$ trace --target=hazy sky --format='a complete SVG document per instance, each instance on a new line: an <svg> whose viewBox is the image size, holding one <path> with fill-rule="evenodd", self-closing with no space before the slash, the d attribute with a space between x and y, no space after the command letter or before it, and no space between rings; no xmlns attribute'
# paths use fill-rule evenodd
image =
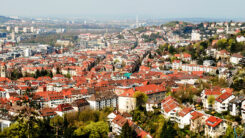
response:
<svg viewBox="0 0 245 138"><path fill-rule="evenodd" d="M245 18L245 0L0 0L0 15L5 15L32 16L86 16L84 15L91 16L130 16L128 15L135 16L137 15L142 16L149 16L167 18L193 17L226 18Z"/></svg>

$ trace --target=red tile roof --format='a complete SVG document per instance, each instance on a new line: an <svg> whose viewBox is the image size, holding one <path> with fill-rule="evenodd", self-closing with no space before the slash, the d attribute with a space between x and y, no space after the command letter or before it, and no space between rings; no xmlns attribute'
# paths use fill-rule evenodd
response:
<svg viewBox="0 0 245 138"><path fill-rule="evenodd" d="M210 116L206 121L206 124L212 127L215 127L220 124L223 120L214 116Z"/></svg>
<svg viewBox="0 0 245 138"><path fill-rule="evenodd" d="M41 116L45 117L54 116L56 115L55 109L51 108L44 108L40 110Z"/></svg>
<svg viewBox="0 0 245 138"><path fill-rule="evenodd" d="M183 109L177 114L182 117L183 117L192 111L192 108L188 107L187 107Z"/></svg>
<svg viewBox="0 0 245 138"><path fill-rule="evenodd" d="M128 89L119 96L126 97L133 97L133 96L135 92L133 89Z"/></svg>
<svg viewBox="0 0 245 138"><path fill-rule="evenodd" d="M232 96L232 94L228 92L226 92L220 95L220 96L216 98L216 101L221 103L227 99L231 96Z"/></svg>
<svg viewBox="0 0 245 138"><path fill-rule="evenodd" d="M166 91L165 87L159 85L151 84L150 85L146 85L138 87L135 88L135 91L139 91L144 93L147 94L151 94L155 93L162 92Z"/></svg>
<svg viewBox="0 0 245 138"><path fill-rule="evenodd" d="M221 91L222 90L218 87L211 89L206 89L205 91L205 95L218 95L222 94Z"/></svg>
<svg viewBox="0 0 245 138"><path fill-rule="evenodd" d="M167 113L173 110L174 109L179 106L179 103L171 96L168 97L163 100L162 101L162 105L165 112Z"/></svg>
<svg viewBox="0 0 245 138"><path fill-rule="evenodd" d="M123 116L119 114L111 121L114 123L120 126L121 127L123 127L126 122L128 121L130 127L131 126L133 125L133 122L130 120L123 117Z"/></svg>
<svg viewBox="0 0 245 138"><path fill-rule="evenodd" d="M142 130L140 130L140 132L137 136L141 138L146 138L147 135L149 135L146 131Z"/></svg>
<svg viewBox="0 0 245 138"><path fill-rule="evenodd" d="M63 112L71 110L73 110L73 106L72 108L71 104L65 103L66 104L61 104L57 106L56 111L60 111Z"/></svg>
<svg viewBox="0 0 245 138"><path fill-rule="evenodd" d="M191 119L194 120L198 118L203 116L203 114L197 111L195 111L191 113L192 117Z"/></svg>

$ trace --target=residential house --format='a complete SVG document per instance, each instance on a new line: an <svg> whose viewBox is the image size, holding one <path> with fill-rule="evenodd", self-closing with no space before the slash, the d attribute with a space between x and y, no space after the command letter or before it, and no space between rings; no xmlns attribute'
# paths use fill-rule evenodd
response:
<svg viewBox="0 0 245 138"><path fill-rule="evenodd" d="M9 114L0 114L0 131L3 131L4 129L5 128L10 127L10 126L13 121L12 115L11 117Z"/></svg>
<svg viewBox="0 0 245 138"><path fill-rule="evenodd" d="M98 92L94 94L89 98L87 99L90 104L90 108L96 110L100 110L106 107L111 107L116 108L118 104L118 96L114 93L111 91L101 91L103 92Z"/></svg>
<svg viewBox="0 0 245 138"><path fill-rule="evenodd" d="M137 134L137 137L142 138L152 138L150 134L146 132L141 128L135 124L132 120L127 118L122 115L118 114L116 117L115 116L113 120L112 120L110 125L112 129L112 132L116 135L120 135L121 133L122 127L126 124L124 123L128 123L131 128L134 129Z"/></svg>
<svg viewBox="0 0 245 138"><path fill-rule="evenodd" d="M135 87L135 91L139 91L145 93L148 97L149 100L156 101L162 100L165 96L166 90L164 86L153 84L148 84L150 85L138 86L140 87Z"/></svg>
<svg viewBox="0 0 245 138"><path fill-rule="evenodd" d="M82 111L90 108L90 105L88 101L84 98L80 99L79 99L72 102L72 107L73 107L75 111Z"/></svg>
<svg viewBox="0 0 245 138"><path fill-rule="evenodd" d="M230 112L231 115L234 116L238 116L242 114L241 112L243 108L241 108L243 104L244 106L245 104L245 96L244 95L240 95L242 96L239 96L235 98L229 102L229 108L228 108Z"/></svg>
<svg viewBox="0 0 245 138"><path fill-rule="evenodd" d="M128 89L130 90L127 90L118 97L118 110L121 112L129 112L136 109L136 98L134 97L134 93L135 93L133 89Z"/></svg>
<svg viewBox="0 0 245 138"><path fill-rule="evenodd" d="M216 98L215 105L215 110L219 113L221 113L225 111L228 111L228 106L230 101L234 99L235 97L235 96L231 94L233 93L228 92L226 92L222 94Z"/></svg>
<svg viewBox="0 0 245 138"><path fill-rule="evenodd" d="M236 38L237 42L244 42L245 41L245 37L243 36L237 36Z"/></svg>
<svg viewBox="0 0 245 138"><path fill-rule="evenodd" d="M43 108L40 110L40 114L43 118L47 118L51 117L51 118L55 116L56 115L58 114L55 112L55 108L51 108L47 107L49 108Z"/></svg>
<svg viewBox="0 0 245 138"><path fill-rule="evenodd" d="M66 104L62 104L58 105L55 111L59 116L62 116L67 113L71 112L75 111L74 110L71 104L65 103Z"/></svg>
<svg viewBox="0 0 245 138"><path fill-rule="evenodd" d="M217 138L222 135L225 135L227 126L225 122L221 119L217 117L213 116L211 116L206 120L205 131L205 136L211 137L213 138Z"/></svg>
<svg viewBox="0 0 245 138"><path fill-rule="evenodd" d="M214 103L216 101L212 101L213 103L209 103L212 102L208 100L210 98L208 97L214 96L212 97L216 98L220 95L222 94L221 89L222 88L216 87L215 88L207 89L203 90L201 94L202 101L203 105L204 108L209 110L213 108L214 104L213 106Z"/></svg>
<svg viewBox="0 0 245 138"><path fill-rule="evenodd" d="M172 63L172 69L175 69L176 70L181 68L182 64L183 63L179 60L174 60Z"/></svg>
<svg viewBox="0 0 245 138"><path fill-rule="evenodd" d="M192 132L199 133L203 131L204 131L205 126L205 122L206 118L204 114L200 112L196 111L195 111L191 113L192 118L191 116L190 127L190 129Z"/></svg>
<svg viewBox="0 0 245 138"><path fill-rule="evenodd" d="M178 124L179 128L183 128L182 129L187 125L190 125L191 114L192 108L188 107L183 108L181 111L178 112L178 115L177 115L175 120Z"/></svg>
<svg viewBox="0 0 245 138"><path fill-rule="evenodd" d="M230 62L234 64L238 64L239 62L243 57L241 54L237 53L236 53L232 55L231 54L230 61Z"/></svg>
<svg viewBox="0 0 245 138"><path fill-rule="evenodd" d="M161 105L161 110L164 116L168 118L170 118L171 121L174 121L176 116L177 111L179 111L182 109L179 107L179 103L171 96L170 96L166 97L166 98L162 100Z"/></svg>

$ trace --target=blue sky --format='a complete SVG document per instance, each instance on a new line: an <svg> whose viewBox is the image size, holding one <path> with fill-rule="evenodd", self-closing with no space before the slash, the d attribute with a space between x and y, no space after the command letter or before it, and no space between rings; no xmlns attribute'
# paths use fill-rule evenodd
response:
<svg viewBox="0 0 245 138"><path fill-rule="evenodd" d="M183 17L188 18L197 17L206 18L204 17L213 18L245 18L245 0L0 0L0 14L3 15L33 16L98 16L135 16L137 15L142 16L146 16L166 18L181 18Z"/></svg>

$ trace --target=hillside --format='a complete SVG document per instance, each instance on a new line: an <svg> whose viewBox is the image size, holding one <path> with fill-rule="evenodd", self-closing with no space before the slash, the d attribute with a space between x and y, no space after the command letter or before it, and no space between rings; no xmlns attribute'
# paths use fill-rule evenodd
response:
<svg viewBox="0 0 245 138"><path fill-rule="evenodd" d="M172 21L170 22L169 22L165 24L161 25L163 26L170 27L174 27L178 24L180 24L180 26L192 25L190 24L192 23L184 22L176 21Z"/></svg>
<svg viewBox="0 0 245 138"><path fill-rule="evenodd" d="M2 16L0 16L0 23L4 23L10 20L14 20L13 19L8 17Z"/></svg>

